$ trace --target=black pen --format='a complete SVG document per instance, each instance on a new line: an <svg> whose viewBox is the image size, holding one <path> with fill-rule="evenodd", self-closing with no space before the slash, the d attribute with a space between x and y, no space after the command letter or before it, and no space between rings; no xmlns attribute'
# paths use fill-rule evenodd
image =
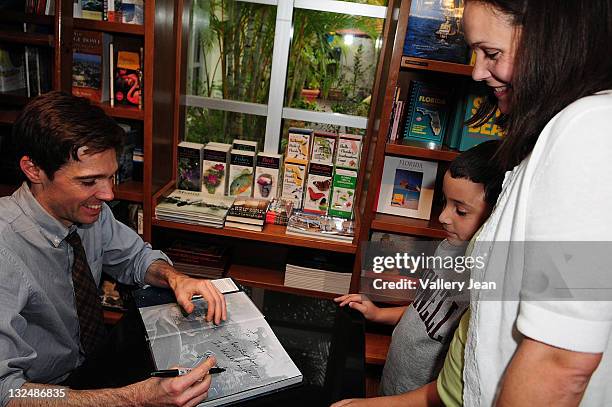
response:
<svg viewBox="0 0 612 407"><path fill-rule="evenodd" d="M175 377L184 375L188 373L193 369L190 368L181 368L177 369L173 369L159 370L151 372L150 377L163 377L165 378L170 377ZM226 368L215 367L211 367L208 372L210 374L216 374L220 373L225 372Z"/></svg>

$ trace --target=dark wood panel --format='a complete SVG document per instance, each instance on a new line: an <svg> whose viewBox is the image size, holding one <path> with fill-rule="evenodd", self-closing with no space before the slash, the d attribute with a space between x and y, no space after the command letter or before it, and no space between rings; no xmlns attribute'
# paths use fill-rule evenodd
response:
<svg viewBox="0 0 612 407"><path fill-rule="evenodd" d="M412 144L404 144L388 143L385 149L385 153L391 155L420 158L444 161L451 161L459 155L459 152L449 149L446 147L442 146L438 148L428 148L422 145Z"/></svg>
<svg viewBox="0 0 612 407"><path fill-rule="evenodd" d="M376 214L371 227L374 230L384 231L388 232L414 235L435 238L443 238L447 237L445 232L438 220L439 210L432 210L431 220L418 219L378 213Z"/></svg>
<svg viewBox="0 0 612 407"><path fill-rule="evenodd" d="M0 31L0 42L7 42L15 44L31 45L38 46L45 46L54 47L54 36L48 34L28 33L13 31Z"/></svg>
<svg viewBox="0 0 612 407"><path fill-rule="evenodd" d="M365 360L367 364L384 365L386 361L386 358L391 341L391 336L388 335L366 332L365 335Z"/></svg>
<svg viewBox="0 0 612 407"><path fill-rule="evenodd" d="M143 183L134 181L128 181L114 186L115 199L121 200L125 200L135 202L143 202Z"/></svg>
<svg viewBox="0 0 612 407"><path fill-rule="evenodd" d="M108 102L100 104L100 106L108 115L116 118L120 118L136 120L143 120L145 116L144 110L139 108L135 106L121 106L117 104L112 108Z"/></svg>
<svg viewBox="0 0 612 407"><path fill-rule="evenodd" d="M54 17L50 15L27 14L23 13L8 11L4 11L0 13L0 23L28 23L42 25L53 25L54 21Z"/></svg>
<svg viewBox="0 0 612 407"><path fill-rule="evenodd" d="M79 29L125 34L143 36L145 31L144 26L136 24L127 24L105 21L100 21L78 18L74 18L74 28Z"/></svg>
<svg viewBox="0 0 612 407"><path fill-rule="evenodd" d="M408 69L415 69L439 72L465 76L471 76L473 66L469 65L446 62L426 59L404 56L401 57L401 68Z"/></svg>

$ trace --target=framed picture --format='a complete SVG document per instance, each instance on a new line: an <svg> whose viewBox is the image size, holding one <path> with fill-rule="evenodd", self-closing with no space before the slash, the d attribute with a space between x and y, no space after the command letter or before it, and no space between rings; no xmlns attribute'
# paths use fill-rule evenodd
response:
<svg viewBox="0 0 612 407"><path fill-rule="evenodd" d="M438 163L402 157L386 156L384 166L378 202L377 212L415 218L430 219L437 168Z"/></svg>

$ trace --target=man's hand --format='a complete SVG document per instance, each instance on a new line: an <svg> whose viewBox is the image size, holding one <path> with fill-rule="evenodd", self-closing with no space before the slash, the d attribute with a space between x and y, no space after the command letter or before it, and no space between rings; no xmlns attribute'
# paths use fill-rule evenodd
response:
<svg viewBox="0 0 612 407"><path fill-rule="evenodd" d="M177 271L169 264L161 259L152 263L147 270L145 278L145 282L154 286L171 288L174 292L177 302L187 313L191 313L194 308L191 298L195 295L201 295L208 304L207 321L213 321L218 324L227 318L225 298L213 284L208 280L191 278Z"/></svg>

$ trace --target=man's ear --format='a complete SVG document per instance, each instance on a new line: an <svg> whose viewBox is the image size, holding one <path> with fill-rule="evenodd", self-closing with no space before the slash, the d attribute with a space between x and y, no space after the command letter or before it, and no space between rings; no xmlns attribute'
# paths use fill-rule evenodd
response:
<svg viewBox="0 0 612 407"><path fill-rule="evenodd" d="M47 177L43 170L39 167L27 156L23 156L19 162L20 168L27 178L32 184L37 184L41 183Z"/></svg>

